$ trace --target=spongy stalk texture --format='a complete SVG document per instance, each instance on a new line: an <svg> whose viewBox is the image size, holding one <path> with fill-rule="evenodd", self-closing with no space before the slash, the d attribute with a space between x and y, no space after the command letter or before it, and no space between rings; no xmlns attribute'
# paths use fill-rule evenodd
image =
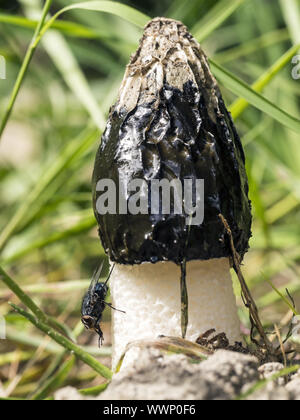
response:
<svg viewBox="0 0 300 420"><path fill-rule="evenodd" d="M114 306L126 312L126 314L113 310L113 367L114 369L127 344L132 341L146 339L156 339L159 335L176 336L181 336L180 309L180 267L172 262L160 262L156 264L147 263L132 266L116 265L110 281L111 294ZM236 301L233 291L229 262L227 258L204 261L192 261L187 264L187 283L189 302L189 321L186 338L194 342L199 335L213 328L219 333L225 332L230 342L241 341L240 324L237 313Z"/></svg>

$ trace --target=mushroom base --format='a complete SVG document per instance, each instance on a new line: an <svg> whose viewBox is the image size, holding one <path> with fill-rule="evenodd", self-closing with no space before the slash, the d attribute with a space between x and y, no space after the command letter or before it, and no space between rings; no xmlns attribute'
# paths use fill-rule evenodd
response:
<svg viewBox="0 0 300 420"><path fill-rule="evenodd" d="M110 284L113 306L126 312L125 314L117 311L113 311L113 358L112 364L114 369L127 344L135 340L154 339L160 335L175 336L181 336L180 267L171 262L161 262L156 264L147 263L139 265L129 266L117 264L111 277ZM186 339L194 342L203 333L213 328L219 333L225 332L231 344L241 340L240 326L230 272L230 264L227 258L204 261L192 261L187 263L187 283L189 302L189 321ZM128 358L133 358L133 350L124 359L123 366L129 363Z"/></svg>

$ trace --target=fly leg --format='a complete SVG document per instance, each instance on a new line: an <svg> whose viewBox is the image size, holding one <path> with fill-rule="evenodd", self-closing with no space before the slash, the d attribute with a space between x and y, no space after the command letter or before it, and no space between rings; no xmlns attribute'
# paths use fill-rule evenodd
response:
<svg viewBox="0 0 300 420"><path fill-rule="evenodd" d="M112 309L123 313L127 313L125 311L121 310L118 309L112 306L112 304L105 302L104 301L105 305L106 305Z"/></svg>
<svg viewBox="0 0 300 420"><path fill-rule="evenodd" d="M104 336L102 331L100 327L100 320L98 320L95 328L95 332L98 334L99 338L98 344L99 348L102 346L104 340Z"/></svg>

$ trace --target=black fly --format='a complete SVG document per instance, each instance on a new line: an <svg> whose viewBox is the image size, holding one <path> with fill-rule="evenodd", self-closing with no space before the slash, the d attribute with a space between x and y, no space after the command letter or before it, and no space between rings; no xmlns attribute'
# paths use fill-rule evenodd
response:
<svg viewBox="0 0 300 420"><path fill-rule="evenodd" d="M100 327L100 323L105 307L108 306L112 309L117 310L111 304L106 302L105 300L108 292L108 288L107 284L111 276L114 266L113 266L105 283L99 281L103 267L103 262L98 269L94 274L88 291L83 299L81 313L81 320L87 330L93 329L97 333L99 337L99 347L101 346L104 340L103 332ZM119 311L124 313L124 311Z"/></svg>

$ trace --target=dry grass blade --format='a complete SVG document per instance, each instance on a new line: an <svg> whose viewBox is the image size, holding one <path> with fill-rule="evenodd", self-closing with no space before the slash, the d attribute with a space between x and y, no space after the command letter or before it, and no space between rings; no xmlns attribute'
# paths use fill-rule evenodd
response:
<svg viewBox="0 0 300 420"><path fill-rule="evenodd" d="M276 335L279 341L280 345L280 349L283 357L284 363L284 367L287 368L287 358L286 353L284 348L284 344L282 339L280 331L277 325L275 323L275 329Z"/></svg>
<svg viewBox="0 0 300 420"><path fill-rule="evenodd" d="M186 336L186 334L188 323L188 296L186 280L186 261L185 259L181 265L181 278L180 282L181 298L181 328L182 336L183 340Z"/></svg>
<svg viewBox="0 0 300 420"><path fill-rule="evenodd" d="M153 348L161 350L168 353L183 354L193 359L198 360L203 360L214 353L205 347L187 340L177 337L173 337L161 336L154 340L147 340L135 341L128 344L117 365L116 372L120 370L125 356L128 351L132 348L136 347L141 348Z"/></svg>
<svg viewBox="0 0 300 420"><path fill-rule="evenodd" d="M258 309L256 304L253 298L247 285L241 270L240 265L240 257L235 248L234 244L231 230L227 221L221 213L219 216L224 226L229 238L232 254L233 266L235 271L237 275L241 286L242 292L242 296L246 306L249 309L250 319L252 327L252 340L255 344L259 345L259 343L255 341L253 336L254 328L256 328L260 335L263 341L265 348L270 356L274 356L274 349L272 344L268 338L265 332L259 316Z"/></svg>

